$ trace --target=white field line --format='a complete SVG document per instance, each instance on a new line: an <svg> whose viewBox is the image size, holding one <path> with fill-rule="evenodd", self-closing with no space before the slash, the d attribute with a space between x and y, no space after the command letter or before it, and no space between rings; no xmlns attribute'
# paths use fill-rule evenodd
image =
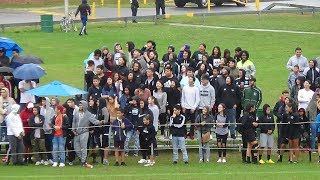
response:
<svg viewBox="0 0 320 180"><path fill-rule="evenodd" d="M266 32L286 33L297 34L305 34L316 35L320 35L320 32L313 32L299 31L283 30L265 29L246 28L236 28L230 27L216 26L200 25L188 24L172 23L168 23L168 25L175 26L191 27L202 28L219 29L237 30L246 31Z"/></svg>
<svg viewBox="0 0 320 180"><path fill-rule="evenodd" d="M91 178L108 177L151 177L172 176L180 176L209 175L248 175L253 175L262 174L260 175L269 174L283 174L281 175L290 174L288 175L297 174L319 174L320 176L320 171L283 171L273 172L269 171L261 172L263 171L259 172L234 172L236 173L230 172L209 172L189 173L167 173L137 174L115 174L111 175L109 174L91 175L87 174L83 175L84 174L60 175L54 175L54 178L88 178L93 177ZM21 176L13 175L1 175L0 177L3 178L53 178L53 176L51 175L25 175Z"/></svg>

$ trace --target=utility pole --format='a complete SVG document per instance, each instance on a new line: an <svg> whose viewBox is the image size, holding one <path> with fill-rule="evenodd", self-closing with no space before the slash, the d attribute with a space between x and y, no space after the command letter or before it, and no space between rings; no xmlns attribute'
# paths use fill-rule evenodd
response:
<svg viewBox="0 0 320 180"><path fill-rule="evenodd" d="M68 16L69 11L68 13L69 0L64 0L64 5L65 13L65 17L69 17Z"/></svg>

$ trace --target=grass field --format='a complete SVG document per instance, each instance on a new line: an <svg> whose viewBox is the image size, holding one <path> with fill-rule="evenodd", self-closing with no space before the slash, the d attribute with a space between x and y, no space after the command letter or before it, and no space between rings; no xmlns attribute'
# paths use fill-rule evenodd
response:
<svg viewBox="0 0 320 180"><path fill-rule="evenodd" d="M33 54L43 58L45 62L44 67L48 74L41 79L41 85L56 80L81 88L83 84L83 61L94 49L106 46L112 49L115 42L119 42L124 46L127 40L132 40L140 49L148 39L156 40L158 53L162 56L166 51L168 45L172 44L178 49L185 43L190 43L192 51L196 50L200 42L205 42L210 53L213 46L219 45L222 49L229 48L232 52L235 47L239 46L249 51L251 60L255 63L257 70L257 83L263 92L263 101L272 105L276 102L282 90L286 88L287 77L289 73L285 68L288 58L293 55L294 49L298 46L302 47L304 56L311 58L319 57L319 45L317 41L320 35L314 34L296 34L284 32L264 32L223 29L212 29L204 27L180 27L167 25L171 22L189 24L202 24L201 18L189 18L178 16L169 19L161 20L157 26L150 22L134 24L129 23L126 28L122 22L90 23L88 27L89 35L80 37L77 32L65 33L59 32L57 26L54 33L46 33L40 32L38 27L12 28L8 29L0 35L15 39L24 49L23 54ZM77 167L67 167L63 169L47 167L36 167L32 166L22 167L4 166L0 167L0 179L82 179L86 178L93 179L136 179L140 178L147 179L211 179L215 178L230 179L301 179L305 178L317 180L320 173L318 164L307 162L306 153L301 157L302 163L290 165L285 162L281 164L257 166L253 165L241 165L240 160L240 153L234 152L228 156L228 164L211 163L207 164L198 164L197 152L193 151L190 155L190 165L186 166L181 163L177 166L171 166L171 153L161 153L154 167L147 168L136 165L137 158L129 157L128 167L106 167L98 166L93 169L84 169ZM246 28L274 29L283 30L320 32L319 15L274 14L272 15L262 15L261 20L256 15L240 16L225 16L207 17L205 25ZM212 155L212 162L216 161L216 151ZM313 155L313 159L317 159L317 155ZM273 160L278 159L273 155Z"/></svg>
<svg viewBox="0 0 320 180"><path fill-rule="evenodd" d="M319 169L320 165L314 162L310 163L306 160L302 160L299 164L288 164L286 161L280 164L267 164L263 165L243 164L240 161L240 152L234 152L227 154L227 163L223 164L216 163L217 154L216 150L211 152L211 162L207 163L198 163L198 155L194 149L193 151L188 153L190 162L189 166L182 163L181 156L177 166L171 164L172 153L160 153L159 158L156 159L156 164L152 167L144 167L136 163L140 157L134 157L132 156L126 157L127 167L113 167L114 157L109 158L110 162L110 166L104 166L100 164L94 165L94 169L89 169L78 166L80 165L68 166L64 168L55 168L48 166L36 166L32 165L21 167L1 165L0 168L1 178L8 179L219 179L278 179L285 180L309 178L307 179L318 179L320 174ZM306 153L303 153L301 159L307 159ZM276 160L275 154L272 158ZM287 153L284 158L286 159ZM90 162L91 158L87 161Z"/></svg>

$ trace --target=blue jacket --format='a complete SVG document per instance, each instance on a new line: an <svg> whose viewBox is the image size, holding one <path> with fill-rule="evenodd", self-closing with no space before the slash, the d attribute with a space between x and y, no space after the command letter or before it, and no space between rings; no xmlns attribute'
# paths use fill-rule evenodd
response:
<svg viewBox="0 0 320 180"><path fill-rule="evenodd" d="M126 131L130 131L133 127L133 126L128 119L124 118L121 121L117 118L112 124L112 131L114 135L114 140L117 141L125 141L126 139ZM120 127L123 122L125 126L125 128L123 129Z"/></svg>
<svg viewBox="0 0 320 180"><path fill-rule="evenodd" d="M314 124L315 122L318 128L318 132L320 132L320 112L316 117Z"/></svg>

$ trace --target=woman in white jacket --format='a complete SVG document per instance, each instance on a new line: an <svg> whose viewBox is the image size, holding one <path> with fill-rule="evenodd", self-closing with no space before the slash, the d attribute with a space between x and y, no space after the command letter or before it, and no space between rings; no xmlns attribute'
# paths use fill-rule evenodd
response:
<svg viewBox="0 0 320 180"><path fill-rule="evenodd" d="M12 105L10 114L6 117L7 131L8 138L12 156L12 161L14 165L23 165L23 159L22 155L24 146L23 145L23 141L24 131L21 119L18 113L18 111L20 107L18 104L13 104L15 105Z"/></svg>

